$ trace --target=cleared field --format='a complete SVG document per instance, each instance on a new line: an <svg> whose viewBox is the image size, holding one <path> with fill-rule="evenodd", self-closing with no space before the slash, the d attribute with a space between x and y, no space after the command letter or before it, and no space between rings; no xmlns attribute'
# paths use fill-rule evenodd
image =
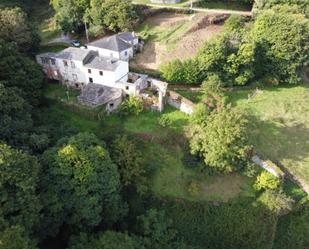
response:
<svg viewBox="0 0 309 249"><path fill-rule="evenodd" d="M179 59L181 60L193 57L198 51L205 41L211 38L222 31L223 27L222 25L202 25L207 15L205 14L188 15L163 12L147 19L137 31L138 34L142 36L149 36L145 44L143 51L137 55L135 59L130 64L133 68L153 70L157 70L160 64L175 59Z"/></svg>
<svg viewBox="0 0 309 249"><path fill-rule="evenodd" d="M302 179L309 185L309 93L309 85L305 85L294 87L281 87L267 88L260 91L253 97L248 100L248 96L252 94L256 90L245 90L229 93L230 99L234 104L243 108L247 109L252 116L252 129L250 129L250 139L257 152L266 158L279 162L289 169L292 173Z"/></svg>

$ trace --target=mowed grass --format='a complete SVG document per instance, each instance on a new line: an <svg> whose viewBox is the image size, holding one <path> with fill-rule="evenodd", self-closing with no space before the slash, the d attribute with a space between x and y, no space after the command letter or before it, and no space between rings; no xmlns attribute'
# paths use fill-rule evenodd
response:
<svg viewBox="0 0 309 249"><path fill-rule="evenodd" d="M291 87L275 87L262 89L255 96L248 99L248 96L253 94L256 90L245 90L229 92L230 101L235 105L245 109L250 113L252 119L250 133L250 140L254 147L257 153L276 162L280 163L289 169L291 173L302 179L309 184L309 93L309 86L306 85Z"/></svg>

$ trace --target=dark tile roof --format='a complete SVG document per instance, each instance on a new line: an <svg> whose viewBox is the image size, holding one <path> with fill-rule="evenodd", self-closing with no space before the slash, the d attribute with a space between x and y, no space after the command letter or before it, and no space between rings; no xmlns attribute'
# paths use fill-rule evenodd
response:
<svg viewBox="0 0 309 249"><path fill-rule="evenodd" d="M119 52L123 51L132 47L132 45L127 43L126 40L131 38L129 36L127 33L122 33L125 38L121 38L122 35L115 35L105 38L100 39L95 41L88 44L88 46L92 46L110 50L114 51Z"/></svg>
<svg viewBox="0 0 309 249"><path fill-rule="evenodd" d="M67 60L69 60L84 61L84 60L88 55L91 51L89 50L79 48L69 47L60 52L55 55L55 58Z"/></svg>
<svg viewBox="0 0 309 249"><path fill-rule="evenodd" d="M94 56L83 66L90 68L102 70L109 71L115 71L119 65L121 63L117 60L100 56Z"/></svg>
<svg viewBox="0 0 309 249"><path fill-rule="evenodd" d="M123 33L119 33L118 36L119 38L127 42L132 42L136 37L130 32L121 32Z"/></svg>

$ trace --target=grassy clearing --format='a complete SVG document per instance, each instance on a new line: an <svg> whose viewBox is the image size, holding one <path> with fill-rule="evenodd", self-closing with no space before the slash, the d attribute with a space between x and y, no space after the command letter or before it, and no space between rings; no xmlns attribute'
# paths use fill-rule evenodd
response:
<svg viewBox="0 0 309 249"><path fill-rule="evenodd" d="M58 82L56 82L48 84L44 90L44 95L46 98L61 101L65 101L65 102L74 104L77 103L77 96L81 95L79 94L81 93L77 90L71 89L59 84Z"/></svg>
<svg viewBox="0 0 309 249"><path fill-rule="evenodd" d="M229 98L233 104L245 109L252 115L252 127L250 130L250 139L256 150L260 154L264 157L280 163L287 167L295 175L309 183L309 104L309 85L302 85L304 86L288 87L265 88L248 101L248 96L253 94L254 90L241 90L228 93Z"/></svg>
<svg viewBox="0 0 309 249"><path fill-rule="evenodd" d="M202 100L203 96L202 98L203 95L201 91L193 91L189 89L176 89L175 91L184 97L190 100L194 103L198 103Z"/></svg>

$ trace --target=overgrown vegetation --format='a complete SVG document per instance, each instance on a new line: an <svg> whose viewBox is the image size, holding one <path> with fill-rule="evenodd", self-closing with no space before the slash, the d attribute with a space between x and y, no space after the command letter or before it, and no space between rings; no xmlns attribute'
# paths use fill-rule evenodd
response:
<svg viewBox="0 0 309 249"><path fill-rule="evenodd" d="M210 47L219 52L212 55L204 50L203 62L209 62L206 77L198 97L191 93L199 103L191 117L170 107L166 108L163 114L143 110L141 100L131 97L124 102L122 111L127 115L93 116L79 110L75 99L77 92L54 85L46 86L47 82L31 55L33 46L37 46L34 40L28 39L34 30L20 10L14 9L10 12L5 8L4 15L8 21L3 22L5 38L0 40L0 188L0 248L55 249L101 248L164 249L195 248L223 249L230 248L270 249L284 248L306 249L309 244L308 196L297 186L287 179L277 179L249 162L252 144L264 157L278 159L285 164L290 159L302 160L301 164L288 165L298 177L299 169L306 178L307 146L307 87L279 87L262 90L243 90L227 92L224 86L232 79L239 84L256 79L248 76L247 67L252 61L243 64L226 59L230 52L245 55L251 54L252 46L222 48L221 44L230 44L230 37L220 37L218 44L214 41ZM281 82L283 77L287 77L287 83L297 83L298 78L291 74L304 64L306 56L295 58L298 49L303 48L306 52L307 20L293 7L289 10L284 7L262 11L253 27L248 33L255 36L253 41L268 41L272 46L254 48L266 61L265 67L271 66L275 74L265 74L275 82ZM248 34L241 19L231 18L226 28L235 41L243 41ZM277 30L267 27L271 21L282 31L292 23L301 36L295 30L285 39L294 41L286 47L281 36L272 37L270 33ZM24 47L22 38L12 31L17 27L10 22L9 12L22 25L28 45ZM235 62L237 71L235 78L224 78L225 63ZM297 49L282 59L281 53ZM198 155L190 155L190 145ZM81 7L84 2L80 0L74 7ZM275 10L279 11L278 18L273 15ZM280 143L284 148L280 148L273 143Z"/></svg>

